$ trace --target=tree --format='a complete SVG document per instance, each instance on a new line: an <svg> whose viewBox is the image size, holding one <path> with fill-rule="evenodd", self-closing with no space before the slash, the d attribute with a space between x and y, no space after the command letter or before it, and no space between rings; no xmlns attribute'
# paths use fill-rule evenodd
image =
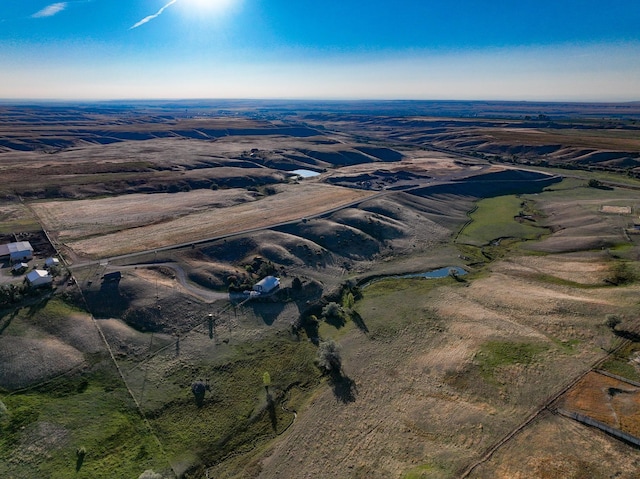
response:
<svg viewBox="0 0 640 479"><path fill-rule="evenodd" d="M198 407L202 407L206 391L210 391L210 387L208 381L204 382L201 379L192 383L191 388L193 394Z"/></svg>
<svg viewBox="0 0 640 479"><path fill-rule="evenodd" d="M606 326L613 330L621 323L621 318L618 316L614 314L608 314L607 313L605 322Z"/></svg>
<svg viewBox="0 0 640 479"><path fill-rule="evenodd" d="M338 318L342 316L342 308L337 302L331 302L323 307L322 312L322 316L326 318Z"/></svg>
<svg viewBox="0 0 640 479"><path fill-rule="evenodd" d="M341 358L338 344L333 340L328 338L328 340L320 342L317 353L316 360L319 367L326 373L330 373L339 374L341 371Z"/></svg>
<svg viewBox="0 0 640 479"><path fill-rule="evenodd" d="M347 309L351 309L354 307L355 303L355 299L353 294L350 290L346 295L344 301L344 305Z"/></svg>
<svg viewBox="0 0 640 479"><path fill-rule="evenodd" d="M298 291L302 290L303 284L302 286L302 282L299 277L294 277L292 281L292 288L294 291Z"/></svg>

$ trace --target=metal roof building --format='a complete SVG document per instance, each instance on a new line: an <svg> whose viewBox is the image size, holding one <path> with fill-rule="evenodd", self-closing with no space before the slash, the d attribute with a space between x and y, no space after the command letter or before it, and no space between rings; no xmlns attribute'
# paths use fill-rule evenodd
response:
<svg viewBox="0 0 640 479"><path fill-rule="evenodd" d="M51 284L53 280L48 271L35 269L30 272L25 276L30 286L35 287Z"/></svg>
<svg viewBox="0 0 640 479"><path fill-rule="evenodd" d="M262 294L266 294L276 289L280 284L280 279L273 276L267 276L260 281L254 285L253 290Z"/></svg>
<svg viewBox="0 0 640 479"><path fill-rule="evenodd" d="M9 256L11 262L15 262L20 261L31 259L33 254L33 248L28 241L20 241L22 242L8 243L9 244L0 245L0 258L7 256Z"/></svg>

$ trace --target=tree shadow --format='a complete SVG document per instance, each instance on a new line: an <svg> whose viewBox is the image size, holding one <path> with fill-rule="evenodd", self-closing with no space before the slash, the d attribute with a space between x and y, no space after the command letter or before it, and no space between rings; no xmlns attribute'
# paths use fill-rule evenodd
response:
<svg viewBox="0 0 640 479"><path fill-rule="evenodd" d="M629 340L633 342L640 342L640 334L631 331L614 329L614 334L619 337Z"/></svg>
<svg viewBox="0 0 640 479"><path fill-rule="evenodd" d="M286 304L284 303L276 303L264 301L251 301L248 305L253 311L256 316L261 318L266 325L271 326L277 319L285 308Z"/></svg>
<svg viewBox="0 0 640 479"><path fill-rule="evenodd" d="M78 449L76 452L77 459L76 460L76 465L75 469L78 473L83 464L86 454L86 452L82 449Z"/></svg>
<svg viewBox="0 0 640 479"><path fill-rule="evenodd" d="M357 394L357 385L353 380L344 374L342 370L330 373L330 382L335 398L345 404L355 402Z"/></svg>
<svg viewBox="0 0 640 479"><path fill-rule="evenodd" d="M317 346L319 343L319 325L318 321L313 319L309 317L302 318L301 326L304 330L306 335L313 344Z"/></svg>
<svg viewBox="0 0 640 479"><path fill-rule="evenodd" d="M34 302L29 308L27 314L28 318L32 318L46 307L50 298L46 297Z"/></svg>
<svg viewBox="0 0 640 479"><path fill-rule="evenodd" d="M346 322L344 315L332 315L324 318L325 322L330 325L336 328L337 329L339 329L345 326Z"/></svg>
<svg viewBox="0 0 640 479"><path fill-rule="evenodd" d="M357 311L353 310L351 312L351 318L354 323L361 331L365 333L369 333L368 327L366 325L363 319L359 314Z"/></svg>
<svg viewBox="0 0 640 479"><path fill-rule="evenodd" d="M2 316L0 316L0 335L3 333L6 328L10 326L11 322L17 317L19 313L19 309L16 309L9 314Z"/></svg>
<svg viewBox="0 0 640 479"><path fill-rule="evenodd" d="M266 395L267 403L267 411L269 416L273 431L277 433L277 418L275 401L269 392L267 390L267 397Z"/></svg>

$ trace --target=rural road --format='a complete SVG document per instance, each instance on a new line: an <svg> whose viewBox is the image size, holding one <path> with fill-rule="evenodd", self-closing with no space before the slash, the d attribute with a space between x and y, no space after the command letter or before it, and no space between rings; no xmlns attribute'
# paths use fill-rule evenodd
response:
<svg viewBox="0 0 640 479"><path fill-rule="evenodd" d="M176 263L170 262L163 262L159 263L146 263L133 265L119 266L116 268L119 270L130 270L138 268L161 267L171 268L176 274L177 281L191 294L206 302L212 302L220 300L225 300L229 299L230 295L229 293L216 292L208 289L202 288L188 281L185 273L182 267Z"/></svg>

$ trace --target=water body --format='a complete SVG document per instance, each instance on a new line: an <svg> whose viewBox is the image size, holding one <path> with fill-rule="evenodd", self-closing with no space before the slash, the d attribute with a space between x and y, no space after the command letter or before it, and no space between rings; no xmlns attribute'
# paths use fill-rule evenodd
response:
<svg viewBox="0 0 640 479"><path fill-rule="evenodd" d="M304 169L296 169L298 170L289 171L289 173L299 176L303 178L307 178L314 177L320 175L320 173L315 171Z"/></svg>
<svg viewBox="0 0 640 479"><path fill-rule="evenodd" d="M456 266L452 266L448 267L445 267L421 273L415 273L403 275L392 275L376 278L360 286L364 288L376 282L390 278L401 279L420 278L433 279L444 278L450 275L450 271L454 271L459 276L466 275L467 271L460 267Z"/></svg>
<svg viewBox="0 0 640 479"><path fill-rule="evenodd" d="M459 267L455 266L456 267L444 267L439 269L426 272L397 276L391 276L397 278L419 278L419 277L432 279L443 278L449 276L453 270L459 276L467 274L467 271Z"/></svg>

